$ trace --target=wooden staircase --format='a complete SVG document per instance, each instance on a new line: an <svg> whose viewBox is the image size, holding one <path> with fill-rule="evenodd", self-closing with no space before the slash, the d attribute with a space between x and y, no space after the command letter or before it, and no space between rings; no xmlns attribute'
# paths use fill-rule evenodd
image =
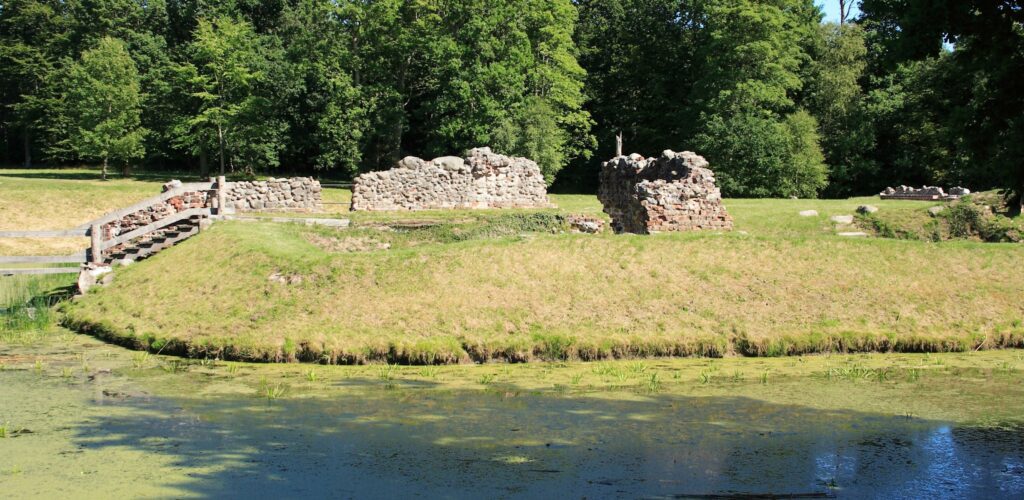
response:
<svg viewBox="0 0 1024 500"><path fill-rule="evenodd" d="M204 215L193 215L174 224L148 233L128 242L114 246L106 250L103 256L103 263L110 265L126 265L136 261L142 260L172 246L199 233L204 226L208 224L208 218Z"/></svg>
<svg viewBox="0 0 1024 500"><path fill-rule="evenodd" d="M93 278L109 270L111 264L126 264L149 257L196 234L209 225L213 214L222 212L225 205L226 182L223 176L209 182L179 184L156 196L139 202L133 205L110 213L73 229L40 231L0 231L0 238L49 238L90 237L91 247L71 255L16 256L0 256L0 264L64 264L79 263L81 267L52 267L32 268L24 267L0 268L0 275L33 274L80 273L80 288L85 275L91 274ZM207 193L199 205L186 199L201 192ZM140 226L130 221L141 214L147 225ZM157 217L144 213L148 210L154 210ZM125 229L121 229L123 220L128 220ZM168 213L168 206L174 207Z"/></svg>

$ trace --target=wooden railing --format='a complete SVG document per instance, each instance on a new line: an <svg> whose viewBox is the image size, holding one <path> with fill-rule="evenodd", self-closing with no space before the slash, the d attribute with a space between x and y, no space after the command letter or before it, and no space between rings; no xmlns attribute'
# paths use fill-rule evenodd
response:
<svg viewBox="0 0 1024 500"><path fill-rule="evenodd" d="M141 211L186 193L202 191L216 191L216 207L225 207L226 183L224 177L219 177L217 182L187 183L158 195L110 213L72 229L62 230L27 231L0 231L0 238L48 238L91 237L91 243L89 249L69 255L0 256L0 264L27 264L92 263L101 264L106 250L123 244L184 220L197 216L207 217L211 215L211 208L193 208L180 211L162 218L147 225L108 239L104 237L103 226L133 213ZM79 267L49 267L29 268L0 268L0 275L79 273Z"/></svg>

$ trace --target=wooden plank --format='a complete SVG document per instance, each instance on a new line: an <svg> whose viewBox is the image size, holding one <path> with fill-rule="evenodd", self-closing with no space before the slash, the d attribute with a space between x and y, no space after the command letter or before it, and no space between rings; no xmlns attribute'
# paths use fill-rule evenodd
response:
<svg viewBox="0 0 1024 500"><path fill-rule="evenodd" d="M99 224L93 224L91 227L89 232L91 241L90 252L90 258L93 263L100 264L103 262L103 238L102 229Z"/></svg>
<svg viewBox="0 0 1024 500"><path fill-rule="evenodd" d="M168 191L159 195L141 201L128 207L112 212L77 227L81 229L86 229L95 224L102 225L147 208L153 205L183 194L187 192L212 190L215 183L211 182L203 182L199 183L184 183L179 187Z"/></svg>
<svg viewBox="0 0 1024 500"><path fill-rule="evenodd" d="M226 197L227 195L228 187L225 176L218 176L216 181L217 189L217 211L218 215L226 214L227 206Z"/></svg>
<svg viewBox="0 0 1024 500"><path fill-rule="evenodd" d="M7 269L0 269L0 276L5 275L16 275L39 274L62 274L79 273L81 268L73 267L52 267L50 268L29 268Z"/></svg>
<svg viewBox="0 0 1024 500"><path fill-rule="evenodd" d="M19 263L84 263L86 260L86 253L85 251L70 255L54 256L0 256L0 264Z"/></svg>
<svg viewBox="0 0 1024 500"><path fill-rule="evenodd" d="M210 209L206 208L195 208L182 211L142 227L121 235L113 239L102 242L101 250L125 243L131 240L147 234L193 216L210 216Z"/></svg>
<svg viewBox="0 0 1024 500"><path fill-rule="evenodd" d="M87 233L86 229L76 228L77 229L65 230L33 231L0 231L0 238L51 238L74 237L84 237Z"/></svg>

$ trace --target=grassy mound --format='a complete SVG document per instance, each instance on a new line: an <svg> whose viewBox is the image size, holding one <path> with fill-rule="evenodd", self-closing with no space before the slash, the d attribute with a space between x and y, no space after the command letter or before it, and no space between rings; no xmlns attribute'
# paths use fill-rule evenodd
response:
<svg viewBox="0 0 1024 500"><path fill-rule="evenodd" d="M191 356L260 361L305 361L329 363L393 362L423 364L494 360L516 361L671 356L780 355L825 352L896 351L958 351L981 348L1024 347L1024 246L957 242L939 244L881 239L850 240L834 236L825 216L850 212L860 201L728 200L737 224L735 233L668 234L652 236L551 234L558 221L546 212L456 213L422 224L399 224L389 231L374 225L382 215L355 221L364 228L344 231L280 224L218 223L210 230L148 260L118 271L115 283L66 306L66 325L136 348ZM800 218L795 213L807 207L824 212L820 218ZM884 210L919 206L909 202L882 203Z"/></svg>
<svg viewBox="0 0 1024 500"><path fill-rule="evenodd" d="M1001 196L993 191L969 196L957 201L947 203L941 202L928 203L917 202L917 208L903 207L898 210L882 210L873 214L857 215L857 225L879 237L910 240L931 241L965 240L1004 243L1024 243L1024 218L1010 218L1010 211ZM930 214L929 209L938 211Z"/></svg>

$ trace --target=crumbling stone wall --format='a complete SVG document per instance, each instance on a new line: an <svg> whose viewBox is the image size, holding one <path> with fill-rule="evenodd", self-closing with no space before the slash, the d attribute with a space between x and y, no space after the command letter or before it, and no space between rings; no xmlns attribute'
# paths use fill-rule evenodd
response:
<svg viewBox="0 0 1024 500"><path fill-rule="evenodd" d="M647 159L637 154L618 157L602 164L598 196L611 220L614 231L644 234L668 231L682 231L706 229L730 230L733 222L721 202L720 190L715 183L714 173L708 169L708 161L692 152L677 153L666 149L658 159Z"/></svg>
<svg viewBox="0 0 1024 500"><path fill-rule="evenodd" d="M271 178L266 181L245 181L228 183L229 190L226 196L226 206L237 211L319 211L322 207L322 188L319 182L311 178L302 177L277 179Z"/></svg>
<svg viewBox="0 0 1024 500"><path fill-rule="evenodd" d="M495 154L488 148L478 148L468 151L465 158L450 156L427 161L414 157L405 157L391 170L362 174L355 179L351 209L356 210L380 211L444 209L519 208L550 207L543 176L538 165L529 159Z"/></svg>

